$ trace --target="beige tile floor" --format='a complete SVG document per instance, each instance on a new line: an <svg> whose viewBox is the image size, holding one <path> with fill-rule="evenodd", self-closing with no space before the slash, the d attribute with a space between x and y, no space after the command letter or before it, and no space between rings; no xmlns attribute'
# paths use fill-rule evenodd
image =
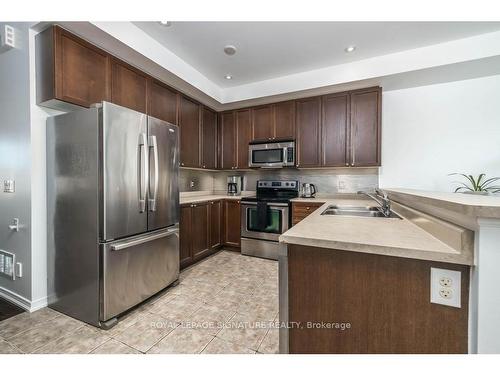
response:
<svg viewBox="0 0 500 375"><path fill-rule="evenodd" d="M108 331L101 330L47 308L31 313L23 313L0 322L0 353L85 353L108 354L175 353L248 353L278 353L278 262L245 256L229 251L221 251L181 273L179 286L169 288L121 318L118 324Z"/></svg>

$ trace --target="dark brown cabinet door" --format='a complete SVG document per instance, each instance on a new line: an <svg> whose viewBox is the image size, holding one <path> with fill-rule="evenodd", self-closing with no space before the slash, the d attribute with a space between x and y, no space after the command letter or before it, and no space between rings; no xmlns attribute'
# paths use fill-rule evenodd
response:
<svg viewBox="0 0 500 375"><path fill-rule="evenodd" d="M193 239L192 230L192 210L191 205L183 205L180 209L179 235L180 239L180 266L183 267L191 263L193 259L192 254L192 237Z"/></svg>
<svg viewBox="0 0 500 375"><path fill-rule="evenodd" d="M211 201L209 207L209 217L210 239L210 249L214 250L222 245L222 235L221 237L222 232L221 228L222 212L222 201Z"/></svg>
<svg viewBox="0 0 500 375"><path fill-rule="evenodd" d="M274 136L273 110L271 104L266 106L256 107L251 110L252 116L252 140L273 140Z"/></svg>
<svg viewBox="0 0 500 375"><path fill-rule="evenodd" d="M276 139L295 139L295 101L288 101L274 104L274 115L275 135L274 135Z"/></svg>
<svg viewBox="0 0 500 375"><path fill-rule="evenodd" d="M88 107L92 104L104 100L108 100L108 85L109 59L107 54L103 51L76 37L60 28L56 28L56 44L61 48L56 48L56 91L61 100Z"/></svg>
<svg viewBox="0 0 500 375"><path fill-rule="evenodd" d="M209 250L209 206L208 202L206 203L198 203L193 205L192 210L192 230L191 234L192 240L192 250L193 260L197 260L205 255Z"/></svg>
<svg viewBox="0 0 500 375"><path fill-rule="evenodd" d="M180 99L179 121L180 131L180 156L181 166L190 167L200 167L200 110L200 105L197 103L183 96Z"/></svg>
<svg viewBox="0 0 500 375"><path fill-rule="evenodd" d="M241 227L240 223L241 219L240 214L240 202L236 200L225 200L224 203L224 244L228 246L236 247L240 247L241 243Z"/></svg>
<svg viewBox="0 0 500 375"><path fill-rule="evenodd" d="M296 101L296 115L297 137L297 167L315 167L320 166L321 162L320 141L320 108L321 104L319 96L313 98L301 99Z"/></svg>
<svg viewBox="0 0 500 375"><path fill-rule="evenodd" d="M177 124L177 93L162 83L155 80L150 80L150 92L149 97L150 101L149 114L153 117L166 121L173 124Z"/></svg>
<svg viewBox="0 0 500 375"><path fill-rule="evenodd" d="M251 124L251 112L248 108L247 110L241 110L236 112L237 136L237 169L248 169L249 167L248 152L249 154L249 143L251 140L252 129Z"/></svg>
<svg viewBox="0 0 500 375"><path fill-rule="evenodd" d="M322 99L322 165L335 167L342 166L349 166L348 157L348 150L349 112L349 105L350 99L348 93L344 93L325 96Z"/></svg>
<svg viewBox="0 0 500 375"><path fill-rule="evenodd" d="M217 167L216 163L217 149L217 114L209 109L203 106L202 123L202 168L213 169Z"/></svg>
<svg viewBox="0 0 500 375"><path fill-rule="evenodd" d="M147 113L147 75L117 59L112 59L111 66L111 101L116 104L144 113Z"/></svg>
<svg viewBox="0 0 500 375"><path fill-rule="evenodd" d="M232 169L236 168L236 154L237 150L236 141L236 129L235 112L225 112L221 114L220 133L220 147L219 147L221 155L221 169Z"/></svg>
<svg viewBox="0 0 500 375"><path fill-rule="evenodd" d="M351 152L351 166L380 166L380 112L381 88L377 87L370 89L360 90L351 93Z"/></svg>

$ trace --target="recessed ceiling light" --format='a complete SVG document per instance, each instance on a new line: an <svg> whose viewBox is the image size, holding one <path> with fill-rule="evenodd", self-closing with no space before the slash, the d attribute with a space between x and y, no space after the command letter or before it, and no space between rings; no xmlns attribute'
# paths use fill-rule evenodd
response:
<svg viewBox="0 0 500 375"><path fill-rule="evenodd" d="M224 50L225 54L231 56L235 54L237 50L235 46L233 45L226 45L224 48Z"/></svg>
<svg viewBox="0 0 500 375"><path fill-rule="evenodd" d="M171 26L172 22L170 21L159 21L159 22L162 26L166 26L167 27Z"/></svg>
<svg viewBox="0 0 500 375"><path fill-rule="evenodd" d="M230 80L233 78L231 75L225 75L225 79Z"/></svg>
<svg viewBox="0 0 500 375"><path fill-rule="evenodd" d="M345 52L348 53L353 52L356 48L356 46L349 46L345 48Z"/></svg>

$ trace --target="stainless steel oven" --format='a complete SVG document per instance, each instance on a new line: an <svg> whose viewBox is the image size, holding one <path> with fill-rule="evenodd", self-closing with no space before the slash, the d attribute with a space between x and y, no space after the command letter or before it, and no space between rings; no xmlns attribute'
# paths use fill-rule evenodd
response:
<svg viewBox="0 0 500 375"><path fill-rule="evenodd" d="M268 143L253 142L249 144L249 167L272 168L291 167L295 166L295 141L289 140L291 141L279 141Z"/></svg>
<svg viewBox="0 0 500 375"><path fill-rule="evenodd" d="M241 202L241 236L247 238L262 239L272 241L278 241L280 235L289 229L289 203L267 203L266 217L267 221L263 224L259 221L260 219L257 208L257 202Z"/></svg>
<svg viewBox="0 0 500 375"><path fill-rule="evenodd" d="M290 199L297 197L299 190L299 182L287 180L285 181L257 181L256 198L244 197L241 201L241 254L278 260L279 236L288 230L291 222L290 217Z"/></svg>

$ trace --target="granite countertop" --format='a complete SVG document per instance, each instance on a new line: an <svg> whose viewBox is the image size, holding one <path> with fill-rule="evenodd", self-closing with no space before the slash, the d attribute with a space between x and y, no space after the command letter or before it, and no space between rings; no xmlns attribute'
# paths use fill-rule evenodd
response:
<svg viewBox="0 0 500 375"><path fill-rule="evenodd" d="M280 236L280 242L287 244L292 244L383 255L470 265L473 261L471 252L462 252L451 247L407 219L354 217L350 216L320 215L330 205L377 205L374 201L367 199L334 199L326 199L324 204L307 217ZM317 198L317 203L325 199ZM397 210L393 210L400 214Z"/></svg>
<svg viewBox="0 0 500 375"><path fill-rule="evenodd" d="M205 191L207 192L193 192L181 193L180 198L180 204L187 204L200 203L209 201L220 200L224 199L227 200L241 200L242 197L255 195L254 193L248 192L244 192L240 195L236 196L231 196L226 194L222 194L215 192L211 192Z"/></svg>
<svg viewBox="0 0 500 375"><path fill-rule="evenodd" d="M429 203L444 209L451 209L470 216L492 218L500 218L500 195L481 195L457 193L445 192L437 192L409 189L386 189L390 197L399 198L403 197L407 200L419 201L423 203Z"/></svg>

